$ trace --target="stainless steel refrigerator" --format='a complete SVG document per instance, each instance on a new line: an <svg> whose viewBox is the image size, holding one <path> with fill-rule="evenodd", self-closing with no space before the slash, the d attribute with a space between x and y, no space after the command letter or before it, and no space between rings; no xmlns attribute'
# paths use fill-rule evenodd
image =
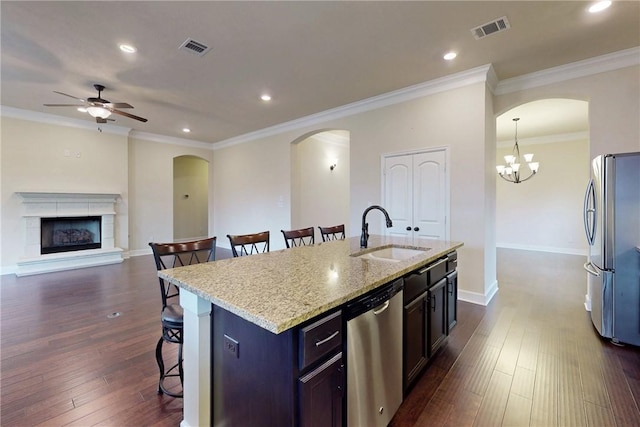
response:
<svg viewBox="0 0 640 427"><path fill-rule="evenodd" d="M584 222L589 248L589 257L584 266L588 273L588 289L587 302L591 301L591 319L598 332L604 337L610 338L614 342L640 345L640 153L630 153L601 155L592 160L591 177L585 194L584 211Z"/></svg>

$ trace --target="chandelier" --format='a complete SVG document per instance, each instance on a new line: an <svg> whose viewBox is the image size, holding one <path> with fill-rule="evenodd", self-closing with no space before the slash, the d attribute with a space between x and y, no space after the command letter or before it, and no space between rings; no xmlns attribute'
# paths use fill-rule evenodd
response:
<svg viewBox="0 0 640 427"><path fill-rule="evenodd" d="M517 131L517 124L520 118L513 118L515 125L515 144L511 155L503 156L507 165L501 165L495 166L500 177L509 182L516 183L521 183L533 177L537 172L539 168L539 162L532 162L533 158L533 154L524 154L524 159L528 166L531 172L526 178L522 179L520 170L521 164L521 157L519 149Z"/></svg>

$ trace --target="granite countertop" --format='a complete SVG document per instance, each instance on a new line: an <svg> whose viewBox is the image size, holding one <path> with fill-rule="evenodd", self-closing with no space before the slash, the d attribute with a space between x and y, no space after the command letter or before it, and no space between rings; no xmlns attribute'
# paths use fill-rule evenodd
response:
<svg viewBox="0 0 640 427"><path fill-rule="evenodd" d="M158 276L274 333L280 333L316 316L351 300L377 287L406 274L462 246L460 242L429 240L428 249L424 253L403 261L395 262L358 258L351 255L391 245L420 249L425 247L409 245L406 238L378 236L371 235L369 239L368 249L360 249L359 237L282 250L261 254L229 259L160 271Z"/></svg>

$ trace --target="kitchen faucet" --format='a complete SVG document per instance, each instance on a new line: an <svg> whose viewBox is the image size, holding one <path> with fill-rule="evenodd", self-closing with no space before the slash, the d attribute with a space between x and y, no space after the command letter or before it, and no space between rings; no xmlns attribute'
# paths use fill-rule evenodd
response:
<svg viewBox="0 0 640 427"><path fill-rule="evenodd" d="M362 230L360 240L360 248L367 248L369 234L368 231L368 223L366 223L366 216L368 212L374 209L380 210L385 216L387 229L388 228L392 227L392 221L388 213L385 209L378 205L372 205L365 209L362 216Z"/></svg>

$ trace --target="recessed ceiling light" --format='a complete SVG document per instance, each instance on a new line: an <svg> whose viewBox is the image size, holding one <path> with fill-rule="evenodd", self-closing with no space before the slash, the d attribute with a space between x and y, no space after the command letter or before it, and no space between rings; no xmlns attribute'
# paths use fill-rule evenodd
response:
<svg viewBox="0 0 640 427"><path fill-rule="evenodd" d="M134 46L126 44L123 44L119 45L120 50L126 53L135 53L137 50Z"/></svg>
<svg viewBox="0 0 640 427"><path fill-rule="evenodd" d="M189 133L192 131L188 128L184 128L181 130L185 133Z"/></svg>
<svg viewBox="0 0 640 427"><path fill-rule="evenodd" d="M452 60L456 58L457 54L458 53L453 52L449 52L445 54L443 58L446 60Z"/></svg>
<svg viewBox="0 0 640 427"><path fill-rule="evenodd" d="M271 96L267 94L263 94L262 96L261 94L261 99L266 102L266 101L270 101L272 99Z"/></svg>
<svg viewBox="0 0 640 427"><path fill-rule="evenodd" d="M607 0L608 1L600 1L592 5L588 10L592 13L596 13L604 10L611 6L612 2Z"/></svg>

